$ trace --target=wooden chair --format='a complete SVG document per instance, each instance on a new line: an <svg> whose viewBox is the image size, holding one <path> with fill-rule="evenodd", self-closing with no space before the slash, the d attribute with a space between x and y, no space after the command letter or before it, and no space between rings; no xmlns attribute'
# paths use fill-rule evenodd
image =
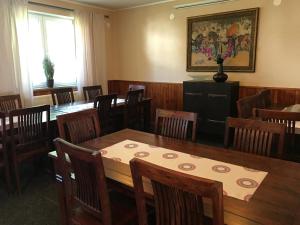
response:
<svg viewBox="0 0 300 225"><path fill-rule="evenodd" d="M131 91L139 90L143 90L144 91L143 95L144 94L146 93L146 89L145 85L142 85L130 84L128 90Z"/></svg>
<svg viewBox="0 0 300 225"><path fill-rule="evenodd" d="M143 108L141 105L143 98L144 89L140 89L138 90L128 91L127 94L125 101L124 123L124 125L127 128L138 129L142 129L143 127Z"/></svg>
<svg viewBox="0 0 300 225"><path fill-rule="evenodd" d="M254 120L239 118L234 118L228 117L226 125L225 137L224 141L225 147L229 147L232 139L231 136L231 130L233 130L233 144L232 149L248 153L260 155L265 156L270 156L273 154L272 150L275 150L274 155L280 158L282 157L284 149L285 135L285 131L286 127L282 124L271 123L258 120Z"/></svg>
<svg viewBox="0 0 300 225"><path fill-rule="evenodd" d="M250 96L243 98L242 98L237 101L238 117L241 118L251 118L252 116L252 110L258 106L258 95L252 95L254 96Z"/></svg>
<svg viewBox="0 0 300 225"><path fill-rule="evenodd" d="M116 106L117 100L117 94L109 94L111 95L107 95L97 96L94 101L94 108L96 108L98 112L99 118L101 124L101 128L102 134L107 134L112 132L115 131L115 127L116 125L114 124L115 118L115 114L114 110Z"/></svg>
<svg viewBox="0 0 300 225"><path fill-rule="evenodd" d="M87 109L89 110L77 111L79 112L70 113L58 116L57 117L57 123L60 137L74 144L78 144L98 137L100 136L100 126L99 121L98 114L96 109Z"/></svg>
<svg viewBox="0 0 300 225"><path fill-rule="evenodd" d="M67 216L70 224L103 225L118 225L133 224L137 217L134 200L126 198L116 194L112 197L110 197L107 186L105 174L101 155L100 151L95 151L77 146L58 138L54 141L57 149L59 163L62 170L63 180L66 198L67 212L68 210ZM66 160L66 154L69 156Z"/></svg>
<svg viewBox="0 0 300 225"><path fill-rule="evenodd" d="M83 90L85 101L90 101L90 102L95 100L96 97L99 96L103 95L102 87L101 85L97 85L95 86L89 86L83 87Z"/></svg>
<svg viewBox="0 0 300 225"><path fill-rule="evenodd" d="M18 193L21 194L21 188L19 170L19 164L24 161L32 159L32 158L47 154L49 150L49 132L50 110L50 105L37 106L39 107L26 108L14 110L9 112L10 131L11 137L11 143L12 163L16 181L17 189Z"/></svg>
<svg viewBox="0 0 300 225"><path fill-rule="evenodd" d="M139 220L139 225L148 225L146 207L145 191L143 184L144 177L150 179L152 185L155 204L156 221L156 225L205 225L209 224L218 225L224 225L223 192L223 186L221 182L210 180L181 173L146 162L139 159L134 159L130 161L131 171L134 187ZM207 198L212 200L213 218L211 219L204 216L202 197Z"/></svg>
<svg viewBox="0 0 300 225"><path fill-rule="evenodd" d="M52 97L53 105L60 105L69 103L73 103L74 101L74 99L73 88L54 88L51 92Z"/></svg>
<svg viewBox="0 0 300 225"><path fill-rule="evenodd" d="M22 108L22 105L20 95L8 95L6 96L0 96L0 111L3 112L8 113L9 111Z"/></svg>
<svg viewBox="0 0 300 225"><path fill-rule="evenodd" d="M271 106L272 104L271 93L271 89L265 89L261 91L258 94L258 98L257 102L258 100L256 107L259 108L267 108Z"/></svg>
<svg viewBox="0 0 300 225"><path fill-rule="evenodd" d="M288 147L295 148L295 140L296 136L295 131L295 126L297 121L300 121L300 113L292 112L287 112L275 110L262 109L258 109L256 108L254 109L253 110L253 117L261 118L264 121L266 121L274 123L285 124L286 126L286 142L285 142Z"/></svg>
<svg viewBox="0 0 300 225"><path fill-rule="evenodd" d="M5 113L1 112L0 113L0 124L1 122L0 129L0 168L3 168L4 170L5 178L7 189L10 193L12 187L11 185L11 181L9 165L7 149L7 143L6 138L7 140L6 131L6 120Z"/></svg>
<svg viewBox="0 0 300 225"><path fill-rule="evenodd" d="M179 139L186 140L188 139L188 133L190 125L191 125L192 131L192 141L194 142L196 141L197 113L178 111L173 111L160 109L156 109L155 131L156 134Z"/></svg>

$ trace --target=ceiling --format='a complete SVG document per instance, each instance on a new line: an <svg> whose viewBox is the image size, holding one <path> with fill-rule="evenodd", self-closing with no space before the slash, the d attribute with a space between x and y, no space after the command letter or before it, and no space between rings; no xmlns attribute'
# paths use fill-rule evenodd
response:
<svg viewBox="0 0 300 225"><path fill-rule="evenodd" d="M75 1L83 3L87 3L96 5L107 8L114 9L120 9L137 6L145 4L161 2L163 0L75 0Z"/></svg>

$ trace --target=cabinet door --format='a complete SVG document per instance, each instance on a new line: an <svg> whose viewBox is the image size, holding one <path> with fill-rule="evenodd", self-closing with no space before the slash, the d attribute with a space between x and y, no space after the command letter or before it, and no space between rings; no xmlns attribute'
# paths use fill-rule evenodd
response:
<svg viewBox="0 0 300 225"><path fill-rule="evenodd" d="M203 124L205 109L205 102L204 104L205 99L203 87L201 83L195 82L184 82L183 87L183 110L186 111L190 112L194 112L198 114L198 127L203 127L202 122Z"/></svg>

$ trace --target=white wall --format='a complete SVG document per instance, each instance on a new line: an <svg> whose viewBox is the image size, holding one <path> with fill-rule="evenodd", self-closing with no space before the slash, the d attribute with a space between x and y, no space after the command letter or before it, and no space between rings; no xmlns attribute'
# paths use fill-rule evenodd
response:
<svg viewBox="0 0 300 225"><path fill-rule="evenodd" d="M272 0L239 0L227 3L202 7L176 10L172 7L176 4L191 2L190 0L183 0L166 4L120 11L113 15L112 30L114 60L110 62L112 64L109 79L133 80L148 81L173 82L181 82L185 80L191 79L186 71L187 28L186 23L187 17L201 15L259 7L260 11L256 67L256 73L236 73L228 72L230 80L239 80L242 85L267 86L274 87L292 87L296 88L300 87L300 74L299 70L300 50L300 0L283 0L281 6L277 7L273 6ZM172 12L175 16L175 20L171 21L169 17ZM205 72L201 74L214 74Z"/></svg>

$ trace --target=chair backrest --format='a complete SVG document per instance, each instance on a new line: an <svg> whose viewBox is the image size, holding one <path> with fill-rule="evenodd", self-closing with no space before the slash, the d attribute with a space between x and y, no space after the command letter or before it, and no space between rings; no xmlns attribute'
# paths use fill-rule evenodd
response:
<svg viewBox="0 0 300 225"><path fill-rule="evenodd" d="M252 116L252 110L255 108L266 108L271 106L272 105L271 94L271 89L265 89L261 91L254 95L245 97L238 100L237 102L238 116L241 118L251 118Z"/></svg>
<svg viewBox="0 0 300 225"><path fill-rule="evenodd" d="M117 94L111 94L107 95L97 96L94 101L94 108L96 108L99 114L99 116L104 116L108 114L110 112L111 108L115 107L117 102Z"/></svg>
<svg viewBox="0 0 300 225"><path fill-rule="evenodd" d="M89 86L83 87L83 92L85 100L86 101L94 101L97 96L99 96L103 95L102 85L101 87L101 85L97 85L95 86Z"/></svg>
<svg viewBox="0 0 300 225"><path fill-rule="evenodd" d="M0 111L3 112L8 113L9 111L22 108L22 105L20 95L8 95L6 96L0 96Z"/></svg>
<svg viewBox="0 0 300 225"><path fill-rule="evenodd" d="M102 135L104 135L113 132L115 128L114 123L114 113L113 109L115 109L117 101L117 94L109 94L111 95L107 95L97 96L94 101L94 108L96 108L98 112L100 122L101 126L101 131Z"/></svg>
<svg viewBox="0 0 300 225"><path fill-rule="evenodd" d="M134 159L130 161L131 171L134 187L139 220L139 225L148 225L147 216L145 194L143 183L143 178L149 178L152 184L155 205L156 225L204 225L204 215L202 197L207 198L212 200L213 216L213 225L224 225L223 198L223 186L221 182L210 180L181 173L146 162L139 159Z"/></svg>
<svg viewBox="0 0 300 225"><path fill-rule="evenodd" d="M165 136L184 140L188 139L188 135L189 129L191 126L192 141L195 142L196 140L197 117L197 114L192 112L176 111L166 110L160 109L156 109L155 132L156 134Z"/></svg>
<svg viewBox="0 0 300 225"><path fill-rule="evenodd" d="M139 90L128 91L127 94L125 101L125 105L124 122L124 127L135 129L141 129L142 127L142 120L143 108L140 103L142 103L144 90L143 89L139 89Z"/></svg>
<svg viewBox="0 0 300 225"><path fill-rule="evenodd" d="M53 105L59 105L63 104L72 103L74 102L74 97L73 88L53 88L51 92L52 97Z"/></svg>
<svg viewBox="0 0 300 225"><path fill-rule="evenodd" d="M99 151L95 151L77 146L59 138L54 140L59 162L62 172L66 197L67 210L71 216L71 210L74 209L74 205L79 206L85 211L102 220L102 225L111 225L111 215L110 202L106 183L106 179L101 154ZM66 156L67 153L68 159Z"/></svg>
<svg viewBox="0 0 300 225"><path fill-rule="evenodd" d="M284 148L285 134L285 125L281 124L271 123L258 120L254 120L239 118L234 118L228 117L226 125L225 137L224 141L225 147L229 147L232 139L231 136L233 129L233 142L232 149L253 154L261 155L266 156L271 156L272 150L276 150L275 155L282 157L283 152Z"/></svg>
<svg viewBox="0 0 300 225"><path fill-rule="evenodd" d="M35 107L18 109L10 111L9 113L10 133L14 140L12 143L18 146L31 145L34 143L38 143L42 141L49 141L49 132L50 110L50 105L44 105ZM16 132L12 132L12 131L16 128Z"/></svg>
<svg viewBox="0 0 300 225"><path fill-rule="evenodd" d="M251 118L252 116L252 112L253 108L256 108L258 104L258 95L252 95L254 96L250 96L243 98L239 99L237 102L238 116L241 118Z"/></svg>
<svg viewBox="0 0 300 225"><path fill-rule="evenodd" d="M274 110L263 109L259 109L255 108L254 110L253 108L253 117L261 118L264 121L266 121L274 123L285 124L286 126L286 131L287 137L286 144L291 144L293 147L295 144L295 126L297 121L300 121L300 113L294 112L289 112Z"/></svg>
<svg viewBox="0 0 300 225"><path fill-rule="evenodd" d="M0 111L0 141L1 139L0 144L0 148L3 152L3 149L6 149L6 115L5 113ZM1 162L0 164L1 166Z"/></svg>
<svg viewBox="0 0 300 225"><path fill-rule="evenodd" d="M128 106L135 105L141 102L143 98L144 91L143 89L140 89L136 90L132 90L127 92L127 96L126 97L125 102Z"/></svg>
<svg viewBox="0 0 300 225"><path fill-rule="evenodd" d="M258 100L256 107L259 108L266 108L271 106L272 104L271 93L271 89L265 89L261 91L258 94L258 98L257 102Z"/></svg>
<svg viewBox="0 0 300 225"><path fill-rule="evenodd" d="M74 144L78 144L98 137L100 136L100 126L99 121L98 114L96 109L88 109L86 110L80 111L57 116L57 123L60 137Z"/></svg>
<svg viewBox="0 0 300 225"><path fill-rule="evenodd" d="M146 87L143 85L130 84L128 90L131 91L140 90L144 90L144 95L146 92Z"/></svg>

